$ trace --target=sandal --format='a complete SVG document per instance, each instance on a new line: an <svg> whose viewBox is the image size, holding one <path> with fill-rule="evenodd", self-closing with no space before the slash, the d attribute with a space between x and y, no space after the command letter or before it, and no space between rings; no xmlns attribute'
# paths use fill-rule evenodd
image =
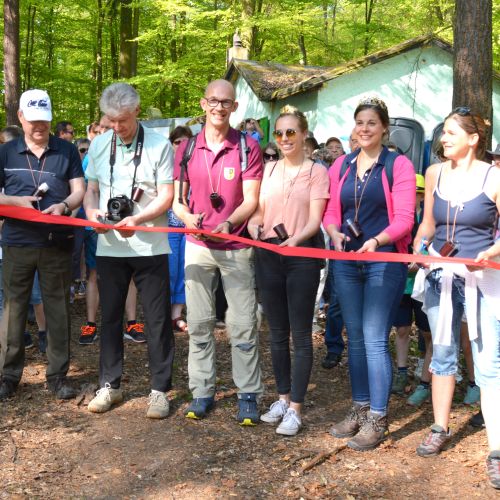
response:
<svg viewBox="0 0 500 500"><path fill-rule="evenodd" d="M185 322L181 317L177 317L179 318L172 319L172 325L173 331L180 332L187 332L188 330L188 326Z"/></svg>

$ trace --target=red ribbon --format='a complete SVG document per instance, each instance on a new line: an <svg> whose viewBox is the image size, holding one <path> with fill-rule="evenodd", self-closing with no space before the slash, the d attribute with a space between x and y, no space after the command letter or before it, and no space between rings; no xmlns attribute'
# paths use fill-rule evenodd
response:
<svg viewBox="0 0 500 500"><path fill-rule="evenodd" d="M281 247L277 245L254 240L231 234L217 233L217 238L235 241L246 245L270 250L284 256L294 256L337 260L360 261L413 263L421 264L442 263L449 263L471 265L500 270L500 262L486 261L478 263L469 258L443 257L436 257L428 255L402 254L397 253L379 252L356 253L304 247ZM0 216L33 222L74 226L114 229L113 224L105 224L77 218L44 214L37 210L33 209L8 205L0 205ZM203 234L209 236L215 236L211 231L205 230L170 227L129 226L122 228L133 231L170 233Z"/></svg>

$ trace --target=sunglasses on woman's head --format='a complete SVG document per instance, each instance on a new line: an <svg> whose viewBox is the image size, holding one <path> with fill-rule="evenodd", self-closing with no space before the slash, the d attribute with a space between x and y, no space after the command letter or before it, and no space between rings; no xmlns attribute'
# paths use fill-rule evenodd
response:
<svg viewBox="0 0 500 500"><path fill-rule="evenodd" d="M288 129L284 130L275 130L273 133L274 138L279 142L284 138L282 137L286 135L287 138L291 138L295 136L297 132L295 129Z"/></svg>
<svg viewBox="0 0 500 500"><path fill-rule="evenodd" d="M275 161L279 160L279 156L276 152L276 154L272 154L264 153L263 156L264 160L267 161Z"/></svg>
<svg viewBox="0 0 500 500"><path fill-rule="evenodd" d="M479 136L479 129L478 129L476 121L473 114L472 113L470 108L465 106L461 106L454 109L453 108L452 114L456 114L460 116L470 116L471 119L473 123L476 132Z"/></svg>

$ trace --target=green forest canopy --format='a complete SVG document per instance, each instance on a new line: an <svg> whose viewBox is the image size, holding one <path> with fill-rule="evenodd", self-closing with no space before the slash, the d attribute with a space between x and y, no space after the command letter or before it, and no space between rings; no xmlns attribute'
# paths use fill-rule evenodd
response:
<svg viewBox="0 0 500 500"><path fill-rule="evenodd" d="M159 108L164 118L199 114L198 100L207 82L224 74L227 50L232 44L233 33L238 30L246 47L250 49L250 58L261 61L270 60L282 63L333 66L419 35L435 33L452 42L453 0L164 0L75 0L68 2L53 0L20 0L21 90L36 87L46 89L52 97L55 121L68 120L73 122L80 136L86 125L99 116L97 102L103 87L122 77L137 87L141 95L143 111L150 107ZM499 9L493 9L493 36L494 69L500 70ZM120 32L123 40L135 40L125 58L120 59Z"/></svg>

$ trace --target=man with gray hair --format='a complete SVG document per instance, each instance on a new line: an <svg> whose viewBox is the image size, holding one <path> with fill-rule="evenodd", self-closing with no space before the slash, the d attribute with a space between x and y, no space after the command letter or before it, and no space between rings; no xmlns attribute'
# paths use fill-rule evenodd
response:
<svg viewBox="0 0 500 500"><path fill-rule="evenodd" d="M100 371L100 388L88 407L91 412L103 413L124 399L120 386L123 369L123 316L129 284L133 277L141 298L145 318L151 379L151 389L147 414L148 418L165 418L169 411L169 402L166 393L170 389L174 354L174 340L170 318L169 272L167 255L170 251L167 235L157 232L137 232L127 228L132 226L167 227L166 211L173 201L173 151L167 139L140 124L137 119L140 112L139 96L133 87L125 83L115 83L105 89L100 100L100 108L109 120L111 129L94 139L89 149L86 174L88 185L84 202L87 218L92 221L105 221L114 224L114 230L96 229L99 234L96 255L98 286L101 304Z"/></svg>

